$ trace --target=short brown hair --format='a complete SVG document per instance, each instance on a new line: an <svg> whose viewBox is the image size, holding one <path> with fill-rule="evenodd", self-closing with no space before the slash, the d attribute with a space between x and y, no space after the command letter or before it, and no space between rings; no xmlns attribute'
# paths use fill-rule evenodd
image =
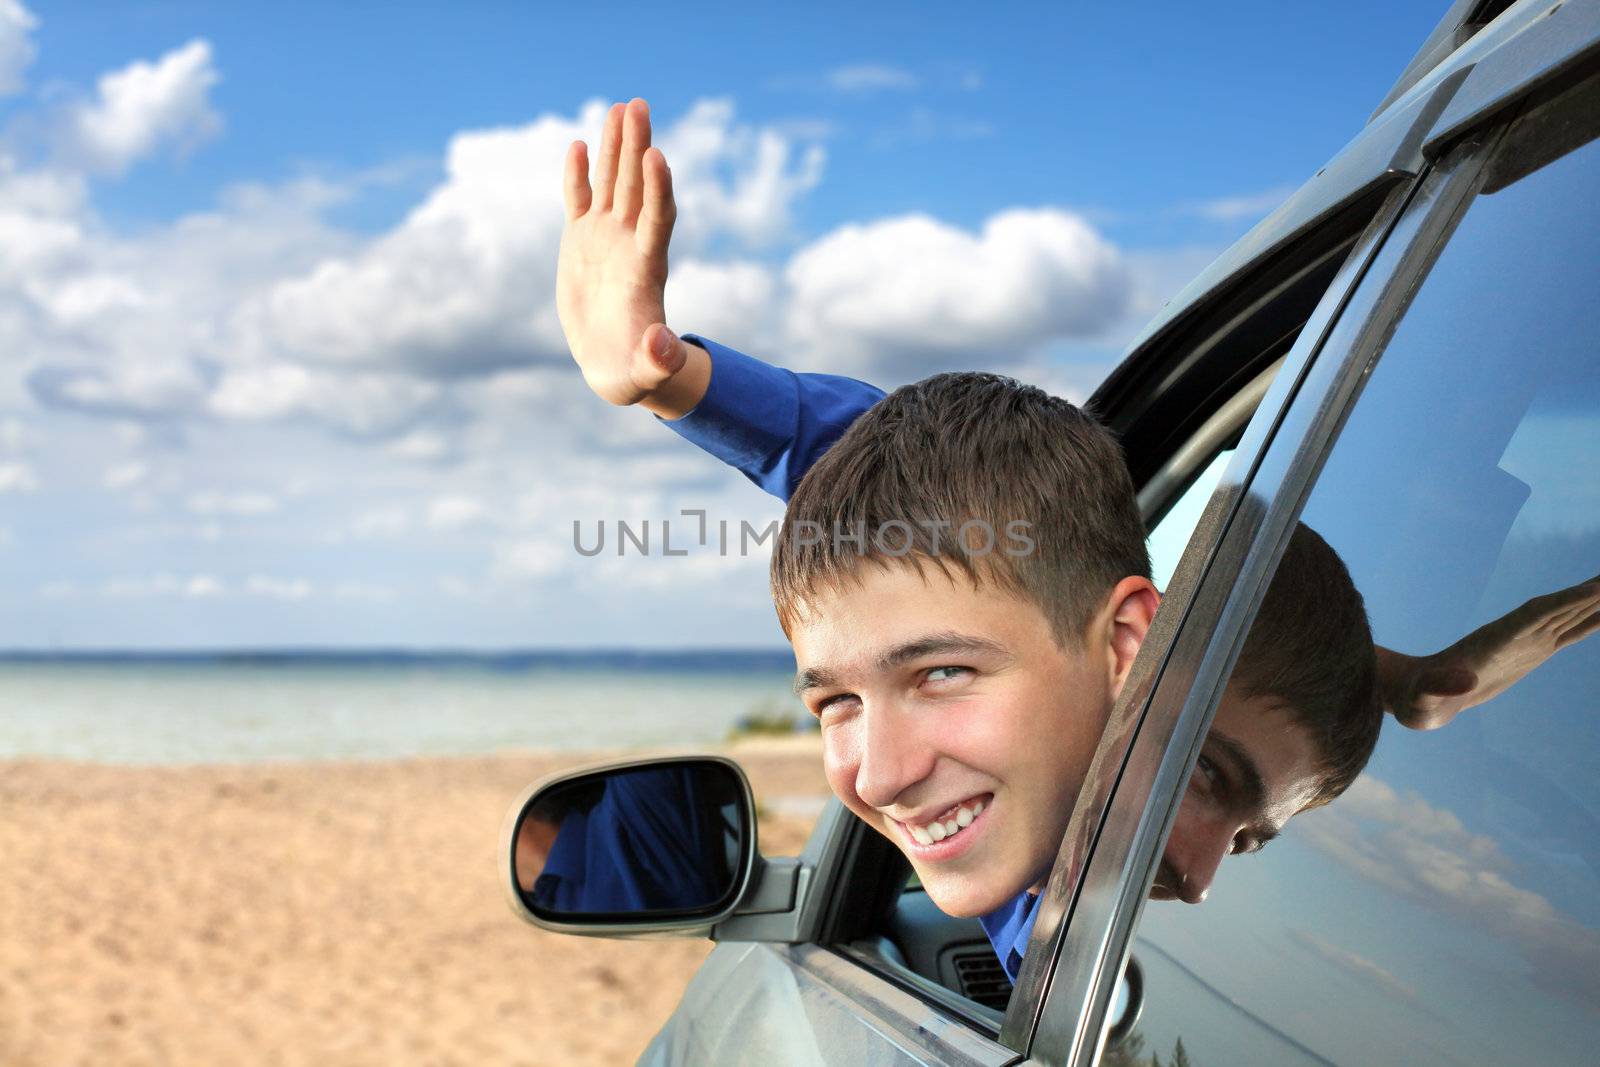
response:
<svg viewBox="0 0 1600 1067"><path fill-rule="evenodd" d="M855 421L835 445L810 469L791 498L772 558L771 585L778 616L787 634L803 605L827 587L857 579L862 563L932 565L962 573L979 586L988 581L1039 606L1062 647L1076 646L1107 593L1125 576L1150 576L1145 535L1130 476L1119 445L1099 423L1075 405L1011 378L989 372L942 373L895 391Z"/></svg>
<svg viewBox="0 0 1600 1067"><path fill-rule="evenodd" d="M1302 523L1296 526L1242 650L1233 676L1247 697L1269 696L1280 703L1292 720L1308 732L1321 756L1321 784L1309 806L1323 805L1343 793L1360 774L1376 746L1384 714L1377 691L1375 654L1364 602L1340 556L1314 531Z"/></svg>

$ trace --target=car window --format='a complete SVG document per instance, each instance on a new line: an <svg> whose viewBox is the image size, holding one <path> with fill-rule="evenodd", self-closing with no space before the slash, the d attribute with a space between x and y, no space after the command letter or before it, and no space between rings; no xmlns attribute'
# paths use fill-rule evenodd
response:
<svg viewBox="0 0 1600 1067"><path fill-rule="evenodd" d="M1148 541L1153 580L1158 589L1166 590L1180 558L1224 469L1234 453L1234 448L1222 449L1200 472L1150 531Z"/></svg>
<svg viewBox="0 0 1600 1067"><path fill-rule="evenodd" d="M1155 896L1131 946L1145 980L1140 1023L1104 1063L1280 1064L1295 1063L1591 1063L1600 1037L1600 642L1584 636L1600 625L1600 322L1594 288L1600 273L1600 105L1592 85L1529 113L1492 152L1479 188L1398 322L1306 503L1301 522L1335 552L1364 601L1374 641L1387 650L1395 704L1429 730L1406 729L1387 716L1370 762L1343 794L1277 825L1180 812L1156 875ZM1294 645L1285 627L1264 631L1265 609L1246 643L1212 727L1240 734L1280 811L1325 799L1296 791L1294 771L1309 764L1323 780L1347 719L1324 716L1325 735L1269 697L1290 683L1251 675L1251 646ZM1247 791L1238 757L1207 741L1191 780L1226 797ZM1200 871L1197 839L1223 833L1228 851L1261 851ZM1337 677L1340 661L1310 648L1280 669ZM1317 587L1301 591L1302 608L1329 613L1338 596ZM1210 881L1202 908L1182 904L1194 877ZM1267 601L1298 566L1293 540ZM1485 701L1447 719L1458 690Z"/></svg>

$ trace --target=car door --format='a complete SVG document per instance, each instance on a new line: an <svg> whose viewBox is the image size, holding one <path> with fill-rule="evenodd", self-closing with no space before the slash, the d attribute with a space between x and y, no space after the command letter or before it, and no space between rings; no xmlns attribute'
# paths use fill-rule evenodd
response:
<svg viewBox="0 0 1600 1067"><path fill-rule="evenodd" d="M1490 47L1442 75L1452 98L1430 116L1424 148L1431 163L1320 339L1303 332L1261 409L1283 397L1281 415L1251 423L1264 447L1236 452L1180 562L1142 673L1119 706L1133 739L1089 786L1105 794L1070 831L1029 951L1018 994L1042 994L1028 1049L1034 1062L1285 1063L1590 1063L1600 1034L1600 853L1599 643L1581 640L1597 623L1590 591L1600 568L1600 254L1600 85L1581 61L1594 53L1596 13L1590 4L1565 36L1545 36L1531 8ZM1297 520L1318 531L1342 558L1366 601L1376 643L1416 658L1443 652L1471 634L1465 654L1536 633L1522 648L1527 675L1437 732L1409 732L1390 720L1363 777L1332 803L1298 816L1262 856L1229 861L1203 908L1144 902L1251 623ZM1118 1048L1105 1048L1107 1011L1127 959L1140 961L1143 1011ZM1467 659L1483 675L1506 667Z"/></svg>

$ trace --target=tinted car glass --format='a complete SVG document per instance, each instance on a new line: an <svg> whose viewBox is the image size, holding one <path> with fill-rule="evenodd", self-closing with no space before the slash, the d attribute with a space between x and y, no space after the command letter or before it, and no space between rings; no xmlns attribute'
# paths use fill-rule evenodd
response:
<svg viewBox="0 0 1600 1067"><path fill-rule="evenodd" d="M1600 1034L1600 637L1557 650L1514 685L1434 732L1406 731L1389 718L1367 770L1341 798L1296 817L1262 855L1225 862L1202 909L1152 902L1132 947L1145 972L1147 1002L1133 1043L1114 1056L1181 1055L1194 1065L1312 1063L1590 1063ZM1594 312L1600 268L1600 151L1593 89L1530 114L1493 151L1479 189L1401 318L1325 466L1301 518L1337 551L1364 597L1376 643L1416 657L1446 649L1472 633L1480 646L1510 639L1541 620L1548 634L1578 635L1594 609L1575 590L1600 572L1600 316Z"/></svg>

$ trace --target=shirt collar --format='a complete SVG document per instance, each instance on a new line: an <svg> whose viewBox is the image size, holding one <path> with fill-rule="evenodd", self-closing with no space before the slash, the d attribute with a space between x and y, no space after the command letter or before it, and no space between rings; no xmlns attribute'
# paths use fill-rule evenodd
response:
<svg viewBox="0 0 1600 1067"><path fill-rule="evenodd" d="M994 911L981 917L980 922L993 947L1008 978L1014 983L1017 979L1021 961L1036 915L1037 894L1024 891Z"/></svg>

